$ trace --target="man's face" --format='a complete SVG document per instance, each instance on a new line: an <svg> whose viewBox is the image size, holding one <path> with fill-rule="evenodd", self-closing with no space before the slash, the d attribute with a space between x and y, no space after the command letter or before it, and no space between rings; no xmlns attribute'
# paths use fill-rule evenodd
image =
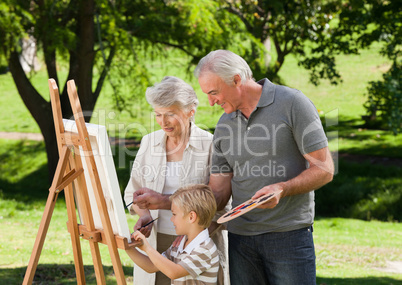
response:
<svg viewBox="0 0 402 285"><path fill-rule="evenodd" d="M209 73L202 74L199 78L199 83L202 90L208 97L209 103L212 107L216 104L220 105L224 110L224 112L228 114L233 112L237 110L241 103L240 96L240 90L239 88L240 84L235 84L235 82L230 86L225 83L217 74Z"/></svg>

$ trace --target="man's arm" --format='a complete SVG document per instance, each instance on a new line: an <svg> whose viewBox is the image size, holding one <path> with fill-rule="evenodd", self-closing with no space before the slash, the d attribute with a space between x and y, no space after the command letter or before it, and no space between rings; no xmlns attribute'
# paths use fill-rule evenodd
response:
<svg viewBox="0 0 402 285"><path fill-rule="evenodd" d="M233 176L233 173L214 173L210 175L209 185L214 193L217 204L217 211L224 209L224 208L228 202L231 196L231 180Z"/></svg>
<svg viewBox="0 0 402 285"><path fill-rule="evenodd" d="M258 191L256 193L252 198L255 199L263 195L281 190L282 190L282 194L271 200L259 206L259 208L273 208L278 204L280 199L287 196L291 196L306 193L318 189L332 180L334 173L334 164L328 147L326 147L304 155L304 156L311 166L292 179L285 182L282 182L266 186Z"/></svg>

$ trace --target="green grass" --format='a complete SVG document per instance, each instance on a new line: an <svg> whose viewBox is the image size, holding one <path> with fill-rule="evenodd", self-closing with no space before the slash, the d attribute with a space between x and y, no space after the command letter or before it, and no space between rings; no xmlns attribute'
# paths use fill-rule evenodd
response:
<svg viewBox="0 0 402 285"><path fill-rule="evenodd" d="M397 284L402 282L402 274L388 273L380 269L386 267L388 261L402 261L402 224L393 222L368 221L339 218L329 218L331 212L343 210L330 207L344 205L351 209L360 205L362 201L372 202L374 195L388 197L399 194L399 200L402 196L402 183L400 175L400 169L366 164L356 164L341 160L340 171L332 183L317 191L317 217L314 229L314 235L316 243L317 267L317 284ZM31 253L48 194L47 171L43 142L0 140L0 157L2 162L0 172L0 279L5 284L21 284ZM61 193L56 204L35 279L41 284L76 284L71 243L66 226L66 208L63 195ZM118 161L118 151L114 148L116 168L121 190L123 190L129 178L130 155L125 156L123 161ZM88 284L96 284L89 247L86 241L82 240L83 257ZM107 247L101 244L101 254L107 277L107 284L116 284ZM128 284L132 282L132 263L125 253L120 250L120 254ZM137 217L127 215L130 227L134 226ZM402 203L395 198L392 205L399 207ZM388 189L375 192L385 185ZM129 151L135 152L135 148L130 148ZM366 209L362 209L363 217ZM351 216L349 211L345 216Z"/></svg>
<svg viewBox="0 0 402 285"><path fill-rule="evenodd" d="M369 222L360 220L333 218L317 219L314 228L314 232L317 260L317 284L397 284L402 282L402 274L390 273L382 271L386 266L386 261L402 261L402 224L373 221ZM17 210L13 215L7 215L1 206L0 243L0 278L4 284L20 284L22 280L28 263L43 211L43 208L32 209L28 210L24 209ZM58 202L52 218L35 277L36 284L76 284L73 264L74 260L69 235L66 228L66 212L65 205L61 198ZM87 241L81 240L87 284L96 284L89 247ZM111 265L111 261L106 246L100 245L102 259L107 277L107 284L116 284ZM125 274L128 283L132 282L132 262L123 251L119 251ZM130 226L134 225L136 217L127 216Z"/></svg>
<svg viewBox="0 0 402 285"><path fill-rule="evenodd" d="M297 65L296 58L292 56L287 57L286 61L279 74L286 85L300 90L314 102L322 117L325 126L331 125L332 134L337 140L332 142L331 149L335 151L369 155L389 156L402 158L402 142L401 135L395 136L383 130L369 130L362 127L363 122L361 116L366 114L363 105L366 99L368 81L381 79L382 73L389 68L389 62L378 54L380 46L375 44L371 49L362 51L360 55L340 55L336 58L343 82L335 86L331 85L324 79L318 87L308 82L308 72ZM106 126L110 136L129 137L139 138L144 134L159 128L155 123L151 109L143 104L132 104L131 111L135 118L127 111L117 112L112 98L110 85L106 83L103 91L94 111L92 122L101 124ZM10 74L0 75L0 86L2 86L2 95L0 99L0 105L5 106L0 114L0 131L31 132L40 132L38 127L26 108L18 94ZM220 106L210 107L206 96L202 93L196 80L190 76L185 71L184 61L170 59L167 63L152 62L148 64L152 74L152 82L158 82L166 75L176 75L188 81L195 89L201 102L196 115L196 123L206 129L213 129L222 113ZM33 82L43 96L48 99L47 74L44 69L33 76ZM66 72L62 70L61 77Z"/></svg>
<svg viewBox="0 0 402 285"><path fill-rule="evenodd" d="M375 221L365 222L360 220L333 218L317 219L314 228L314 233L317 261L317 284L402 284L402 274L393 274L382 271L387 265L387 261L401 261L402 255L402 224L398 223L387 223Z"/></svg>
<svg viewBox="0 0 402 285"><path fill-rule="evenodd" d="M331 183L316 192L317 217L314 230L317 258L317 284L402 284L402 275L384 272L378 269L386 266L386 261L402 261L402 224L393 221L401 221L402 205L402 179L399 168L367 163L354 163L341 159L337 162L339 171ZM295 58L289 57L280 73L285 85L299 89L311 99L319 110L330 141L330 150L362 155L372 155L402 158L402 135L396 137L383 130L370 130L362 128L366 87L369 81L378 80L390 64L378 54L378 45L370 50L363 51L361 56L338 56L337 61L343 80L342 84L331 86L325 80L318 87L308 83L308 73L297 66ZM25 141L12 141L0 139L0 280L5 284L20 284L24 275L48 193L48 183L45 148L43 142ZM52 220L36 276L37 284L76 284L69 236L66 227L66 213L64 197L60 195ZM133 118L128 112L116 113L113 103L110 86L106 84L105 89L97 104L92 122L106 125L110 136L137 138L158 128L155 124L150 108L142 105L133 105ZM39 128L31 117L18 94L10 74L0 74L1 97L0 131L13 132L39 132ZM196 116L196 123L207 130L213 128L222 112L219 107L209 107L206 97L201 91L195 79L187 76L179 62L171 59L168 64L148 63L153 71L153 82L160 81L164 75L176 75L191 83L199 96L200 104ZM121 190L125 187L129 177L129 169L136 149L129 149L130 153L120 152L114 147L115 163ZM81 241L88 284L96 284L88 243ZM44 97L48 99L47 73L43 70L33 76L34 84ZM102 258L107 276L107 284L115 284L110 258L106 246L101 246ZM121 256L127 281L131 283L132 263L122 251ZM336 218L331 216L353 217L372 221ZM135 217L127 216L130 226L134 225ZM376 221L372 218L384 220L389 222Z"/></svg>
<svg viewBox="0 0 402 285"><path fill-rule="evenodd" d="M382 74L390 68L390 63L386 58L379 56L380 45L374 45L368 50L362 50L360 55L340 55L336 57L336 63L341 75L343 82L337 85L330 85L328 80L322 80L320 84L316 86L309 82L309 76L307 71L297 66L296 58L292 56L286 58L286 62L281 70L279 74L283 79L285 85L301 90L307 96L313 101L317 108L325 113L338 110L340 116L352 119L361 119L361 115L366 114L363 105L366 99L365 95L367 94L366 90L369 81L378 80L382 79Z"/></svg>

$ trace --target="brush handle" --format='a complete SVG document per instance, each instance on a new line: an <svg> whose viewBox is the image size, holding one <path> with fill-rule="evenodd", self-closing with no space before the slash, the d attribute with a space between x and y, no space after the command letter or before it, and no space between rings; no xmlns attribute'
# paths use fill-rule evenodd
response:
<svg viewBox="0 0 402 285"><path fill-rule="evenodd" d="M125 206L125 208L126 209L132 204L134 203L132 202Z"/></svg>
<svg viewBox="0 0 402 285"><path fill-rule="evenodd" d="M149 222L143 226L138 230L140 230L145 227L149 225L158 219L158 218L155 219Z"/></svg>

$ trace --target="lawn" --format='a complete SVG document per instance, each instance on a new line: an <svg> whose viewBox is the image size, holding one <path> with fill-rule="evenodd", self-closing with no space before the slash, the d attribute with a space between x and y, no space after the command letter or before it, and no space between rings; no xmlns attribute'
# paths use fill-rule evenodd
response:
<svg viewBox="0 0 402 285"><path fill-rule="evenodd" d="M314 232L317 260L317 284L402 284L402 273L397 274L386 272L388 261L401 261L402 255L402 224L337 218L324 218L315 220ZM3 202L0 214L1 221L0 252L0 278L3 284L20 284L23 278L43 211L42 207L14 210L12 214L6 211L4 203L8 203L12 207L13 202ZM41 257L35 279L40 284L76 284L73 263L73 257L70 238L66 228L66 211L64 201L60 199L54 212ZM86 241L82 239L83 258L85 266L86 279L88 284L96 284L89 247ZM111 262L106 246L101 245L101 254L107 277L107 284L116 284L112 270ZM132 262L124 252L120 250L120 256L128 284L132 281ZM130 226L134 225L135 217L127 215Z"/></svg>
<svg viewBox="0 0 402 285"><path fill-rule="evenodd" d="M386 272L390 262L402 261L402 224L394 222L368 221L331 217L319 213L330 209L335 199L342 200L337 193L343 197L353 191L353 186L361 192L366 188L370 189L376 185L388 185L393 192L401 194L402 178L395 169L382 166L368 165L363 169L358 165L341 160L341 170L332 183L317 192L317 216L314 227L317 261L317 284L402 284L402 274ZM20 284L26 269L43 212L46 199L48 194L46 158L43 142L30 141L26 140L20 141L4 140L0 139L0 158L2 162L0 167L0 279L6 284ZM54 211L36 275L35 280L42 281L34 284L75 284L75 278L72 249L70 239L66 226L66 211L63 195L60 195ZM87 283L96 284L89 247L87 241L81 240ZM107 247L101 245L101 252L107 278L107 284L116 284ZM121 189L125 187L128 180L128 169L130 160L127 156L124 163L126 167L116 167ZM124 252L119 251L128 283L132 280L132 263ZM131 228L135 223L136 217L126 215ZM350 190L344 186L351 186Z"/></svg>
<svg viewBox="0 0 402 285"><path fill-rule="evenodd" d="M386 272L392 262L402 262L402 225L400 216L402 212L402 183L401 168L384 165L374 165L368 161L364 163L357 163L340 158L336 163L339 170L333 182L317 192L317 218L314 226L317 260L317 284L402 284L402 273ZM308 82L308 73L297 66L295 58L289 57L280 73L285 84L303 91L315 104L320 113L330 141L330 147L336 156L343 153L365 156L375 156L402 159L402 137L393 135L383 130L369 130L362 127L361 116L365 114L363 106L367 83L372 80L378 80L390 64L378 54L378 45L371 50L363 51L361 56L341 56L337 57L343 80L341 84L332 87L325 80L317 87ZM40 221L48 192L46 157L44 143L26 140L16 141L0 139L0 278L3 284L20 284L26 269ZM36 276L37 284L75 284L72 249L66 226L66 211L62 194L55 209ZM157 128L149 108L138 105L134 111L137 116L132 118L128 112L118 113L114 108L108 86L98 102L92 122L106 125L110 137L133 138L139 139L143 135ZM1 94L0 132L29 132L38 133L39 129L18 95L10 74L1 74L0 78ZM160 81L164 75L178 75L192 84L199 96L200 102L196 117L197 124L206 129L213 129L222 111L217 107L210 108L195 79L186 76L176 64L172 68L161 69L158 65L154 75L155 82ZM121 190L126 186L133 150L114 157ZM86 242L82 241L87 284L96 284L89 248ZM116 284L106 246L101 246L102 256L107 276L107 284ZM48 92L46 72L42 70L34 76L34 81L43 96L48 97ZM132 280L132 263L124 252L120 253L128 283ZM137 218L127 215L131 227ZM355 215L361 219L346 219Z"/></svg>

